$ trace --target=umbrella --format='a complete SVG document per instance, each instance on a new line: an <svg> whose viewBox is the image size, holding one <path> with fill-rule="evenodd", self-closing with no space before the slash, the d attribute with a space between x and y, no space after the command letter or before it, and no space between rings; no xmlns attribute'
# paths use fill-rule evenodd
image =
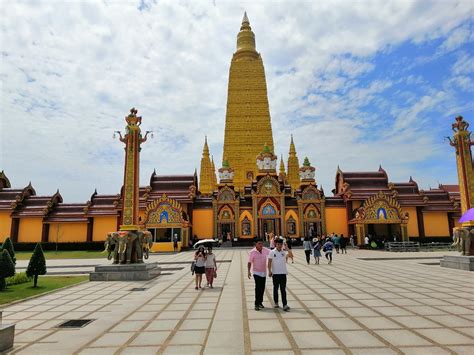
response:
<svg viewBox="0 0 474 355"><path fill-rule="evenodd" d="M472 208L465 212L459 220L459 223L467 222L472 221L474 221L474 208Z"/></svg>
<svg viewBox="0 0 474 355"><path fill-rule="evenodd" d="M214 245L218 243L218 241L213 239L204 239L195 243L194 248L196 248L200 246L210 246Z"/></svg>

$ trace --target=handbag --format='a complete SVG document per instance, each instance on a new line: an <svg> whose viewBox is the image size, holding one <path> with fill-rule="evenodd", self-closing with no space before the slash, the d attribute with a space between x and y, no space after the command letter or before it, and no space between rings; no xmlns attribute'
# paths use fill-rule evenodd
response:
<svg viewBox="0 0 474 355"><path fill-rule="evenodd" d="M213 277L213 278L217 278L217 274L216 270L214 270Z"/></svg>
<svg viewBox="0 0 474 355"><path fill-rule="evenodd" d="M194 275L196 264L196 263L197 262L193 261L190 268L191 270L192 275Z"/></svg>

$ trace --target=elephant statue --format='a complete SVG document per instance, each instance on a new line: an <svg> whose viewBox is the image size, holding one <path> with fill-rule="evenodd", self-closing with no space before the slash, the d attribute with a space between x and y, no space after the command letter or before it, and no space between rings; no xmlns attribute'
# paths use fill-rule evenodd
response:
<svg viewBox="0 0 474 355"><path fill-rule="evenodd" d="M145 230L146 231L127 231L111 232L107 234L107 238L105 244L105 249L108 253L107 260L111 260L113 254L114 264L144 263L143 258L148 259L149 255L149 251L153 243L152 240L152 236L150 232Z"/></svg>
<svg viewBox="0 0 474 355"><path fill-rule="evenodd" d="M452 245L457 247L458 251L461 252L461 255L471 255L470 251L472 239L474 238L474 228L454 228L453 237L453 241L454 241Z"/></svg>
<svg viewBox="0 0 474 355"><path fill-rule="evenodd" d="M122 231L117 233L119 234L118 240L118 244L119 248L118 247L119 259L121 264L129 264L133 262L136 262L136 258L133 258L132 252L134 248L133 249L133 245L138 236L134 231Z"/></svg>
<svg viewBox="0 0 474 355"><path fill-rule="evenodd" d="M147 231L144 231L142 235L142 243L143 257L146 259L150 258L149 257L149 252L151 248L153 245L153 238L151 232Z"/></svg>
<svg viewBox="0 0 474 355"><path fill-rule="evenodd" d="M118 240L119 234L116 232L109 232L108 234L107 232L107 237L105 243L105 252L107 252L107 260L111 260L113 255L113 264L118 264L119 262L119 252L118 254L119 246Z"/></svg>

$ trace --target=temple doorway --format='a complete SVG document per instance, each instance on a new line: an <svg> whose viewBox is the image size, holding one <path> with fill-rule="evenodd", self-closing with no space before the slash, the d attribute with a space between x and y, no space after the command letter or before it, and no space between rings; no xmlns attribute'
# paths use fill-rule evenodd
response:
<svg viewBox="0 0 474 355"><path fill-rule="evenodd" d="M260 236L264 236L267 234L273 233L275 235L280 235L280 232L279 219L275 219L265 218L266 219L261 219L259 220L260 228L259 227Z"/></svg>
<svg viewBox="0 0 474 355"><path fill-rule="evenodd" d="M234 233L234 223L219 223L218 226L218 238L225 242L229 240L232 240Z"/></svg>
<svg viewBox="0 0 474 355"><path fill-rule="evenodd" d="M400 224L367 224L367 228L366 230L369 235L376 240L392 242L394 241L395 237L397 241L402 241L401 234L402 236Z"/></svg>

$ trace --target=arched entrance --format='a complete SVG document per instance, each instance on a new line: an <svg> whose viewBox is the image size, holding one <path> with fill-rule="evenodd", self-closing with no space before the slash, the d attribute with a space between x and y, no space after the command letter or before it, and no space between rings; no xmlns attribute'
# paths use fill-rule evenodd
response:
<svg viewBox="0 0 474 355"><path fill-rule="evenodd" d="M180 203L175 200L168 198L165 193L158 199L153 201L146 207L145 214L145 228L152 233L154 244L152 250L160 251L173 250L173 237L177 235L179 248L188 244L189 230L190 225L188 221L188 217L182 209Z"/></svg>
<svg viewBox="0 0 474 355"><path fill-rule="evenodd" d="M369 234L383 238L393 240L393 236L398 234L398 238L403 241L408 240L407 224L409 216L407 212L404 212L395 198L384 194L383 192L379 191L378 194L370 197L365 201L362 206L355 211L354 218L348 222L355 226L358 244L363 245L365 236Z"/></svg>

